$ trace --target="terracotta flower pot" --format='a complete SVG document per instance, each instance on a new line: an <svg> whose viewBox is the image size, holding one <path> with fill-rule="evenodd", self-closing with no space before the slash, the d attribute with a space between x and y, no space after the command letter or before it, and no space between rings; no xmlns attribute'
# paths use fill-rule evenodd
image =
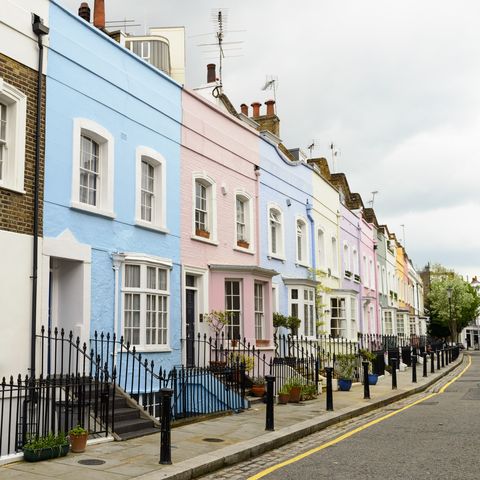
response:
<svg viewBox="0 0 480 480"><path fill-rule="evenodd" d="M257 397L261 397L265 394L266 388L265 390L265 385L253 385L251 388L251 392L253 396Z"/></svg>
<svg viewBox="0 0 480 480"><path fill-rule="evenodd" d="M195 234L200 237L209 239L210 237L210 232L209 232L205 230L200 229L196 229Z"/></svg>
<svg viewBox="0 0 480 480"><path fill-rule="evenodd" d="M244 240L237 240L237 246L238 246L242 248L248 249L249 247L249 242L248 242Z"/></svg>
<svg viewBox="0 0 480 480"><path fill-rule="evenodd" d="M279 393L278 396L278 404L286 404L289 402L290 398L290 394L288 393Z"/></svg>
<svg viewBox="0 0 480 480"><path fill-rule="evenodd" d="M255 341L257 347L264 347L269 346L270 342L269 340L263 339L257 339L256 342Z"/></svg>
<svg viewBox="0 0 480 480"><path fill-rule="evenodd" d="M290 388L289 398L289 402L294 403L298 403L300 402L301 394L301 387L297 386Z"/></svg>
<svg viewBox="0 0 480 480"><path fill-rule="evenodd" d="M69 435L70 439L71 447L71 451L75 453L81 453L85 451L88 437L88 432L86 432L86 433L78 435L72 434Z"/></svg>

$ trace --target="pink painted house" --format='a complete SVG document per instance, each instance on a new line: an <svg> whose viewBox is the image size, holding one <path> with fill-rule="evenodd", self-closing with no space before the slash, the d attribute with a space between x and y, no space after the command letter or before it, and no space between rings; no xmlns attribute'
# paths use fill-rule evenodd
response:
<svg viewBox="0 0 480 480"><path fill-rule="evenodd" d="M200 335L214 336L214 331L204 319L204 315L214 310L231 311L231 321L223 331L230 339L242 339L268 350L273 348L273 334L271 304L271 277L277 273L259 266L258 191L259 140L257 131L240 120L227 98L221 95L215 99L212 95L212 83L199 94L184 89L182 101L183 107L181 163L181 248L183 307L182 318L182 355L184 363L195 364L199 355L193 340Z"/></svg>

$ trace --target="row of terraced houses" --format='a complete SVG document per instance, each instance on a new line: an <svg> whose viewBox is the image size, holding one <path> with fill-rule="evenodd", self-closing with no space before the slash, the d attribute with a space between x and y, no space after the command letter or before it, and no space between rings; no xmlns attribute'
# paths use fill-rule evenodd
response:
<svg viewBox="0 0 480 480"><path fill-rule="evenodd" d="M34 371L40 360L34 341L42 326L63 328L88 343L94 331L114 334L165 367L190 364L195 353L188 339L213 333L204 316L213 310L230 311L226 332L231 339L242 338L267 353L274 348L272 315L276 311L302 320L297 334L314 341L320 333L356 341L358 333L418 335L426 334L422 281L400 241L351 188L344 173L332 173L325 158L308 158L298 149L288 149L281 141L280 123L273 100L234 108L216 77L214 65L208 67L207 83L196 90L184 87L183 29L154 29L143 38L105 30L104 1L96 0L93 23L88 5L83 2L78 15L63 8L58 0L5 0L0 13L0 215L1 314L0 376Z"/></svg>

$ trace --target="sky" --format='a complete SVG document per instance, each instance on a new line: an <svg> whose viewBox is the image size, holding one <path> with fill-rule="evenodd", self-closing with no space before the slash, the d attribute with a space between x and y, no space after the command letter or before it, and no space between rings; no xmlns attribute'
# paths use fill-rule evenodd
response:
<svg viewBox="0 0 480 480"><path fill-rule="evenodd" d="M282 0L214 0L105 0L107 20L133 19L141 26L129 28L130 33L143 34L146 28L154 26L186 26L186 87L196 87L206 82L206 64L218 60L214 47L202 47L197 45L213 42L216 27L211 14L221 8L227 18L225 42L242 42L227 45L223 69L223 89L236 107L273 97L273 91L261 91L268 75L279 79L276 95L281 137L287 148L306 148L314 142L313 157L323 156L331 161L331 142L337 151L335 171L346 173L352 191L360 193L367 207L375 190L374 207L379 223L387 225L404 244L415 265L421 269L427 262L440 263L470 278L480 273L480 157L480 29L478 23L480 4L477 0L362 0L304 0L297 2ZM72 11L78 10L79 0L59 0Z"/></svg>

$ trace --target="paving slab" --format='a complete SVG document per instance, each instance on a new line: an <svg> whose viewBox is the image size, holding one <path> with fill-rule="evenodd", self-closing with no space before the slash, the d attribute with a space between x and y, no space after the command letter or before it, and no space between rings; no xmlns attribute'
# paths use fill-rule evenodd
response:
<svg viewBox="0 0 480 480"><path fill-rule="evenodd" d="M241 413L227 415L204 421L177 427L172 429L172 466L159 465L160 433L121 442L113 442L89 445L86 452L34 464L21 461L0 467L0 480L43 480L47 479L72 480L127 480L190 479L256 456L290 442L301 439L309 434L383 406L428 388L463 362L462 354L457 361L426 378L422 377L422 367L417 368L418 383L411 383L411 369L397 373L399 389L391 389L391 378L388 374L381 378L376 386L370 386L371 399L363 400L363 385L354 383L350 392L334 391L334 411L327 412L325 408L325 395L320 395L317 399L300 403L275 406L275 432L265 432L265 405L261 403L253 405L251 409ZM105 460L103 465L81 465L77 461L91 458ZM220 442L205 440L219 438Z"/></svg>

